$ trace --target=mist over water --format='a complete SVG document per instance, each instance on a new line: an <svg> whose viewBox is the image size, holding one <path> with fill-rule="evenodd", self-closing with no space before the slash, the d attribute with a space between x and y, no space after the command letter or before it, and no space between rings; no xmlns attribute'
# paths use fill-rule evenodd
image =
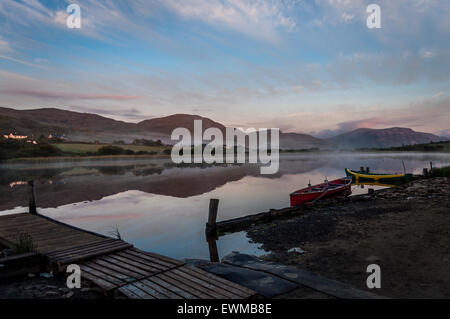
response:
<svg viewBox="0 0 450 319"><path fill-rule="evenodd" d="M419 173L432 162L434 166L450 165L450 154L408 153L340 153L330 154L312 153L296 154L280 154L280 169L276 175L260 175L259 166L251 164L235 165L228 164L195 166L191 165L176 165L163 159L114 161L68 162L37 164L12 164L0 166L0 214L26 212L27 192L26 181L32 179L36 180L38 212L78 227L108 235L117 227L123 239L142 249L156 252L177 258L208 258L209 254L204 232L210 198L220 198L218 220L222 220L289 206L289 195L292 191L305 187L310 182L314 184L345 176L344 168L358 169L362 166L369 167L373 172L403 173L403 161L408 172ZM263 253L256 244L249 243L244 231L219 238L218 245L220 258L234 250L258 255ZM353 194L366 193L368 187L353 186Z"/></svg>

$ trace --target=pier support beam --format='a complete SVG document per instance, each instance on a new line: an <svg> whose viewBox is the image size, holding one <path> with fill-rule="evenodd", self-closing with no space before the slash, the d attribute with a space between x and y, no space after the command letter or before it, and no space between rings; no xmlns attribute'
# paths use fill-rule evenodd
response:
<svg viewBox="0 0 450 319"><path fill-rule="evenodd" d="M216 233L217 229L216 228L216 223L217 215L219 200L217 199L210 199L209 212L208 217L208 221L206 225L206 235L209 236Z"/></svg>
<svg viewBox="0 0 450 319"><path fill-rule="evenodd" d="M29 213L35 215L37 214L36 205L36 198L34 181L32 180L30 181L28 181L28 187L29 205Z"/></svg>

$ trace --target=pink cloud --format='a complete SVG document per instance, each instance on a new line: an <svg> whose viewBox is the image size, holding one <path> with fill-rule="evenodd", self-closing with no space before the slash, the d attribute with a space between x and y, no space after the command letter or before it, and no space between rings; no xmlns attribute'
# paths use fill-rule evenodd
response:
<svg viewBox="0 0 450 319"><path fill-rule="evenodd" d="M41 91L30 89L6 89L0 91L2 93L11 95L26 96L41 98L58 99L70 99L93 100L132 100L142 98L139 96L120 95L106 94L101 94L79 93L73 93L53 91Z"/></svg>

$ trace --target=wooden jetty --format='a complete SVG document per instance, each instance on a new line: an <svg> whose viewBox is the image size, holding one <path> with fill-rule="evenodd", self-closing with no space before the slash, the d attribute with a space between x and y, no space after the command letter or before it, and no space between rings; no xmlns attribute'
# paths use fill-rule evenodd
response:
<svg viewBox="0 0 450 319"><path fill-rule="evenodd" d="M131 299L244 299L253 297L257 294L251 290L195 267L186 264L180 261L154 253L142 251L123 241L87 231L59 222L38 214L23 213L19 214L0 216L0 243L12 247L17 239L18 234L28 234L37 248L37 252L41 254L45 260L47 266L62 273L69 264L76 264L80 266L82 279L90 281L103 289L107 293L111 295L119 293Z"/></svg>

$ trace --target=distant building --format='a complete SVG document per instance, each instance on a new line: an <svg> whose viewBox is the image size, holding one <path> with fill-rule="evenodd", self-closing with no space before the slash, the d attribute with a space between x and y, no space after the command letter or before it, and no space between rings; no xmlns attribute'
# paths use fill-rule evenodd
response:
<svg viewBox="0 0 450 319"><path fill-rule="evenodd" d="M67 140L66 136L64 134L60 134L54 133L56 134L50 134L48 135L48 139L64 140Z"/></svg>
<svg viewBox="0 0 450 319"><path fill-rule="evenodd" d="M29 137L25 135L18 135L11 133L8 135L3 135L5 139L12 139L21 140L26 139Z"/></svg>

